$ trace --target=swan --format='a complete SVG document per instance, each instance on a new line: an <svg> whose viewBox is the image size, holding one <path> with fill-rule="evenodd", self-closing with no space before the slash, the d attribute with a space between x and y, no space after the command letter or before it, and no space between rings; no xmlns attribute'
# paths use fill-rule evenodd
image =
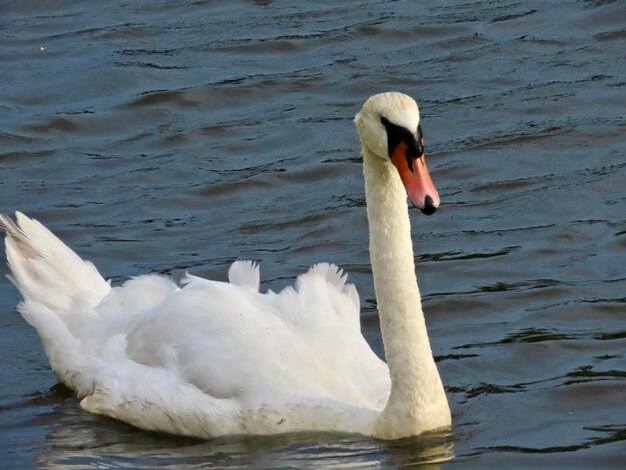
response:
<svg viewBox="0 0 626 470"><path fill-rule="evenodd" d="M37 221L17 211L15 220L1 215L10 279L24 298L17 310L38 332L51 367L65 385L75 391L84 410L120 420L146 430L204 438L236 434L266 434L308 431L357 433L383 439L397 439L452 425L446 396L431 350L415 273L407 198L425 214L432 215L441 201L426 166L418 105L406 94L391 92L371 96L354 118L362 148L372 271L387 364L376 356L360 332L359 295L338 267L322 262L297 278L295 285L278 292L259 292L259 267L251 261L235 261L228 271L229 282L213 281L186 274L179 284L164 276L152 274L135 277L118 287L112 287L90 261L85 261Z"/></svg>

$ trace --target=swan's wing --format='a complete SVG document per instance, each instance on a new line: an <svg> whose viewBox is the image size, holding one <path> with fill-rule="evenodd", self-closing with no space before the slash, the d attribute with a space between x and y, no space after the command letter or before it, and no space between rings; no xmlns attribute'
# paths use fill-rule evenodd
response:
<svg viewBox="0 0 626 470"><path fill-rule="evenodd" d="M133 331L142 319L153 314L154 310L180 289L175 283L165 276L153 274L135 277L125 282L122 286L114 287L90 313L87 319L82 322L80 330L76 332L76 337L81 339L84 348L97 354L99 350L109 338L120 334L125 335ZM74 316L81 318L86 315L76 312Z"/></svg>
<svg viewBox="0 0 626 470"><path fill-rule="evenodd" d="M228 276L230 283L242 287L246 287L255 291L259 291L260 279L260 274L258 265L251 261L243 260L241 261L235 261L229 269Z"/></svg>
<svg viewBox="0 0 626 470"><path fill-rule="evenodd" d="M127 358L126 353L127 342L124 334L111 338L103 348L102 354L92 363L93 387L81 401L81 406L88 411L118 419L143 429L202 437L245 432L240 417L240 405L231 399L217 399L203 392L191 384L181 380L172 369L161 367L152 367L140 364Z"/></svg>
<svg viewBox="0 0 626 470"><path fill-rule="evenodd" d="M298 279L294 288L288 288L277 294L261 294L246 287L189 276L183 289L169 292L164 300L143 317L127 337L112 337L101 349L93 392L80 403L86 410L120 419L142 428L200 436L240 433L259 434L311 430L334 430L368 433L387 397L389 385L386 365L375 356L358 330L358 295L339 270L331 265L317 265ZM141 279L148 284L153 280Z"/></svg>
<svg viewBox="0 0 626 470"><path fill-rule="evenodd" d="M219 398L211 396L189 383L183 381L171 370L141 365L124 357L123 352L125 340L116 337L111 353L116 349L122 354L118 358L110 357L96 365L97 375L103 379L96 380L94 389L80 403L83 408L91 412L115 418L144 429L204 438L232 434L269 434L325 430L369 434L373 434L373 426L378 415L375 411L346 404L328 398L292 396L279 392L260 403L250 403L238 398Z"/></svg>
<svg viewBox="0 0 626 470"><path fill-rule="evenodd" d="M335 265L321 264L314 267L296 281L295 287L289 287L277 294L271 292L264 294L237 285L188 276L184 289L173 293L142 318L128 338L128 357L141 364L153 367L170 368L183 380L215 398L238 398L249 403L260 403L277 393L286 393L293 396L330 398L356 406L379 407L386 398L389 384L387 367L373 352L361 334L359 324L358 294Z"/></svg>
<svg viewBox="0 0 626 470"><path fill-rule="evenodd" d="M345 402L376 409L382 409L387 399L390 387L388 367L373 351L361 333L360 324L360 303L358 293L354 285L347 282L347 275L334 264L321 263L314 266L306 273L298 277L293 290L287 289L279 294L281 304L279 308L284 318L292 321L298 332L299 341L308 344L308 350L299 360L310 363L308 380L303 380L301 384L303 393L312 380L319 382L325 393ZM290 366L297 370L301 370L295 360ZM305 378L304 372L299 378Z"/></svg>
<svg viewBox="0 0 626 470"><path fill-rule="evenodd" d="M295 284L300 303L298 312L304 325L311 327L311 323L315 323L319 326L321 321L327 321L334 324L338 321L342 328L360 331L360 301L356 287L352 284L347 283L347 275L335 265L327 263L319 263L310 268L308 272L298 277Z"/></svg>

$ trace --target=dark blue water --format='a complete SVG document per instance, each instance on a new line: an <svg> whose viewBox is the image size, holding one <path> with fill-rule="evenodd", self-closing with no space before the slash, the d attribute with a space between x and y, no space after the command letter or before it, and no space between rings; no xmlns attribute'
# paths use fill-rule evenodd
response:
<svg viewBox="0 0 626 470"><path fill-rule="evenodd" d="M316 261L332 261L345 268L362 295L364 335L382 356L367 247L368 241L358 141L351 120L369 94L391 90L406 91L420 104L431 173L442 197L442 208L432 217L412 215L416 264L434 351L451 404L454 424L450 435L431 435L390 443L357 436L318 434L256 438L229 437L203 442L148 433L82 411L73 395L57 385L34 331L14 309L20 298L8 281L0 283L0 458L6 468L294 467L399 467L452 458L443 468L624 468L626 464L626 144L626 5L619 1L487 1L291 2L283 1L193 2L26 2L15 0L0 4L0 212L23 211L45 223L115 283L133 274L157 272L178 276L184 271L225 280L228 264L239 257L261 261L263 288L281 288Z"/></svg>

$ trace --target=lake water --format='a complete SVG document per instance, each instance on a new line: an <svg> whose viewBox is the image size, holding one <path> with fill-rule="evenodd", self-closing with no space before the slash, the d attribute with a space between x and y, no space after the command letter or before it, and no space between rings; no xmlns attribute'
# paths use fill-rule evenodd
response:
<svg viewBox="0 0 626 470"><path fill-rule="evenodd" d="M313 434L257 438L228 437L204 442L149 433L82 411L73 395L58 385L35 334L14 309L20 297L8 281L0 281L0 465L9 468L261 467L265 468L400 467L452 458L442 468L626 468L626 4L622 1L528 0L364 1L210 1L56 2L8 0L0 4L0 213L21 210L43 222L116 284L130 275L157 272L180 276L184 271L225 280L228 264L237 258L260 260L263 288L279 289L316 261L332 261L345 268L361 293L363 332L377 353L383 354L372 285L359 146L351 120L369 94L396 89L414 96L420 105L431 174L443 199L435 216L412 215L415 259L434 351L453 412L452 434L425 436L389 443L359 436Z"/></svg>

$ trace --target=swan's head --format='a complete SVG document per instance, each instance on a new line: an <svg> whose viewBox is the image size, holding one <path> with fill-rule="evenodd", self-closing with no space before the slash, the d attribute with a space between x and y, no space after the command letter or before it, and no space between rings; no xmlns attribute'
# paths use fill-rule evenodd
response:
<svg viewBox="0 0 626 470"><path fill-rule="evenodd" d="M364 158L379 158L391 161L397 170L412 203L425 214L430 215L435 212L440 202L438 193L430 177L426 164L424 152L424 141L420 123L419 109L415 101L404 93L390 92L375 95L369 98L355 118L355 122L364 151Z"/></svg>

